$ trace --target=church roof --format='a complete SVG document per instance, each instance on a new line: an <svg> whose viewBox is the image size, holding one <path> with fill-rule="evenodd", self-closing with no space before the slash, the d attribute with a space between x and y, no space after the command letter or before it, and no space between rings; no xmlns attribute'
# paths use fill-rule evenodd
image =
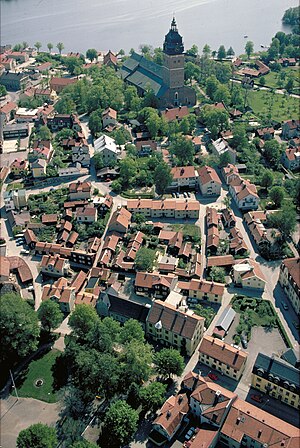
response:
<svg viewBox="0 0 300 448"><path fill-rule="evenodd" d="M162 66L155 63L146 59L145 57L134 52L124 63L122 67L121 74L122 78L128 82L145 91L150 87L153 91L155 95L159 97L163 95L166 89L163 82L162 75Z"/></svg>
<svg viewBox="0 0 300 448"><path fill-rule="evenodd" d="M174 17L173 18L169 32L166 34L165 39L163 46L163 50L165 54L171 55L175 55L182 54L184 51L184 47L182 39L182 37L178 32L176 21Z"/></svg>

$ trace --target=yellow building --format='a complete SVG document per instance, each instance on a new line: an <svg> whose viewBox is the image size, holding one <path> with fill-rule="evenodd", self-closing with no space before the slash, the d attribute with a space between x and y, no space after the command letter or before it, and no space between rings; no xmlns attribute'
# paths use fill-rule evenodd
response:
<svg viewBox="0 0 300 448"><path fill-rule="evenodd" d="M297 409L300 409L299 398L300 389L299 370L278 358L270 357L263 354L259 353L253 366L251 383L253 387L257 389L261 392L281 401Z"/></svg>
<svg viewBox="0 0 300 448"><path fill-rule="evenodd" d="M218 339L206 335L202 340L199 349L199 361L233 379L238 381L241 377L244 370L248 354L247 353L235 348L228 344Z"/></svg>
<svg viewBox="0 0 300 448"><path fill-rule="evenodd" d="M191 311L185 311L185 307L177 307L165 302L158 300L156 300L153 304L147 318L146 325L146 332L147 336L155 340L160 341L163 345L176 347L176 349L185 351L190 357L194 352L202 338L204 330L204 318L195 314Z"/></svg>
<svg viewBox="0 0 300 448"><path fill-rule="evenodd" d="M31 164L32 174L34 178L38 178L43 177L46 175L46 171L47 163L45 159L38 159Z"/></svg>
<svg viewBox="0 0 300 448"><path fill-rule="evenodd" d="M298 315L300 312L300 257L296 258L290 258L283 261L280 268L279 282L284 290L294 309Z"/></svg>
<svg viewBox="0 0 300 448"><path fill-rule="evenodd" d="M204 300L209 302L220 303L221 305L224 292L225 286L224 284L202 280L194 279L188 282L182 281L178 282L178 286L181 291L182 295L187 295L189 300L196 303L200 300Z"/></svg>

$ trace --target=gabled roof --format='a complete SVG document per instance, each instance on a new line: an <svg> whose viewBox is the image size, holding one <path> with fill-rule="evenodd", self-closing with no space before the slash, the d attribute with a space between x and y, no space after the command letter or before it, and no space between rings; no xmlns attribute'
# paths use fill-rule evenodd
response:
<svg viewBox="0 0 300 448"><path fill-rule="evenodd" d="M188 399L185 393L177 396L173 395L167 399L160 411L158 416L153 423L162 427L169 436L169 438L173 436L180 425L184 416L188 413L189 409Z"/></svg>
<svg viewBox="0 0 300 448"><path fill-rule="evenodd" d="M171 174L175 180L180 179L184 179L195 178L197 177L197 173L194 167L195 166L187 166L183 167L173 167L171 170Z"/></svg>
<svg viewBox="0 0 300 448"><path fill-rule="evenodd" d="M247 358L247 353L235 348L228 344L218 339L205 335L202 340L199 347L199 353L206 354L211 357L221 362L238 371L242 368Z"/></svg>
<svg viewBox="0 0 300 448"><path fill-rule="evenodd" d="M189 110L187 106L178 106L180 107L169 109L167 109L161 112L161 116L167 120L169 122L177 119L181 119L188 115L189 114Z"/></svg>
<svg viewBox="0 0 300 448"><path fill-rule="evenodd" d="M300 259L299 257L297 258L290 258L283 261L283 264L285 268L287 268L289 274L292 278L293 280L296 284L299 289L300 287Z"/></svg>
<svg viewBox="0 0 300 448"><path fill-rule="evenodd" d="M214 169L214 168L208 166L204 166L200 168L198 168L199 180L199 182L203 185L213 182L214 182L217 184L221 185L222 183L218 175Z"/></svg>

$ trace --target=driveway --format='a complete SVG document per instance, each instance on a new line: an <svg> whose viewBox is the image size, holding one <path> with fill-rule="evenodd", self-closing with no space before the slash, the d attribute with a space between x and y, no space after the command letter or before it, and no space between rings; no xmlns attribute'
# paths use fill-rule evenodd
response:
<svg viewBox="0 0 300 448"><path fill-rule="evenodd" d="M12 396L11 396L6 400L1 400L1 438L0 447L5 448L16 448L16 440L19 433L22 430L33 424L41 422L50 426L55 426L55 424L58 419L61 408L60 403L54 403L50 404L37 400L29 398L19 398L19 400Z"/></svg>

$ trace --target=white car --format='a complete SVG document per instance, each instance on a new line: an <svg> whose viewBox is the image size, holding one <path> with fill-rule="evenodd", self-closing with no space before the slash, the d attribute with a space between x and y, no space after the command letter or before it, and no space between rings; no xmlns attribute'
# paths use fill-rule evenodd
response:
<svg viewBox="0 0 300 448"><path fill-rule="evenodd" d="M22 250L21 249L20 254L25 255L29 255L30 253L30 251L26 250Z"/></svg>

